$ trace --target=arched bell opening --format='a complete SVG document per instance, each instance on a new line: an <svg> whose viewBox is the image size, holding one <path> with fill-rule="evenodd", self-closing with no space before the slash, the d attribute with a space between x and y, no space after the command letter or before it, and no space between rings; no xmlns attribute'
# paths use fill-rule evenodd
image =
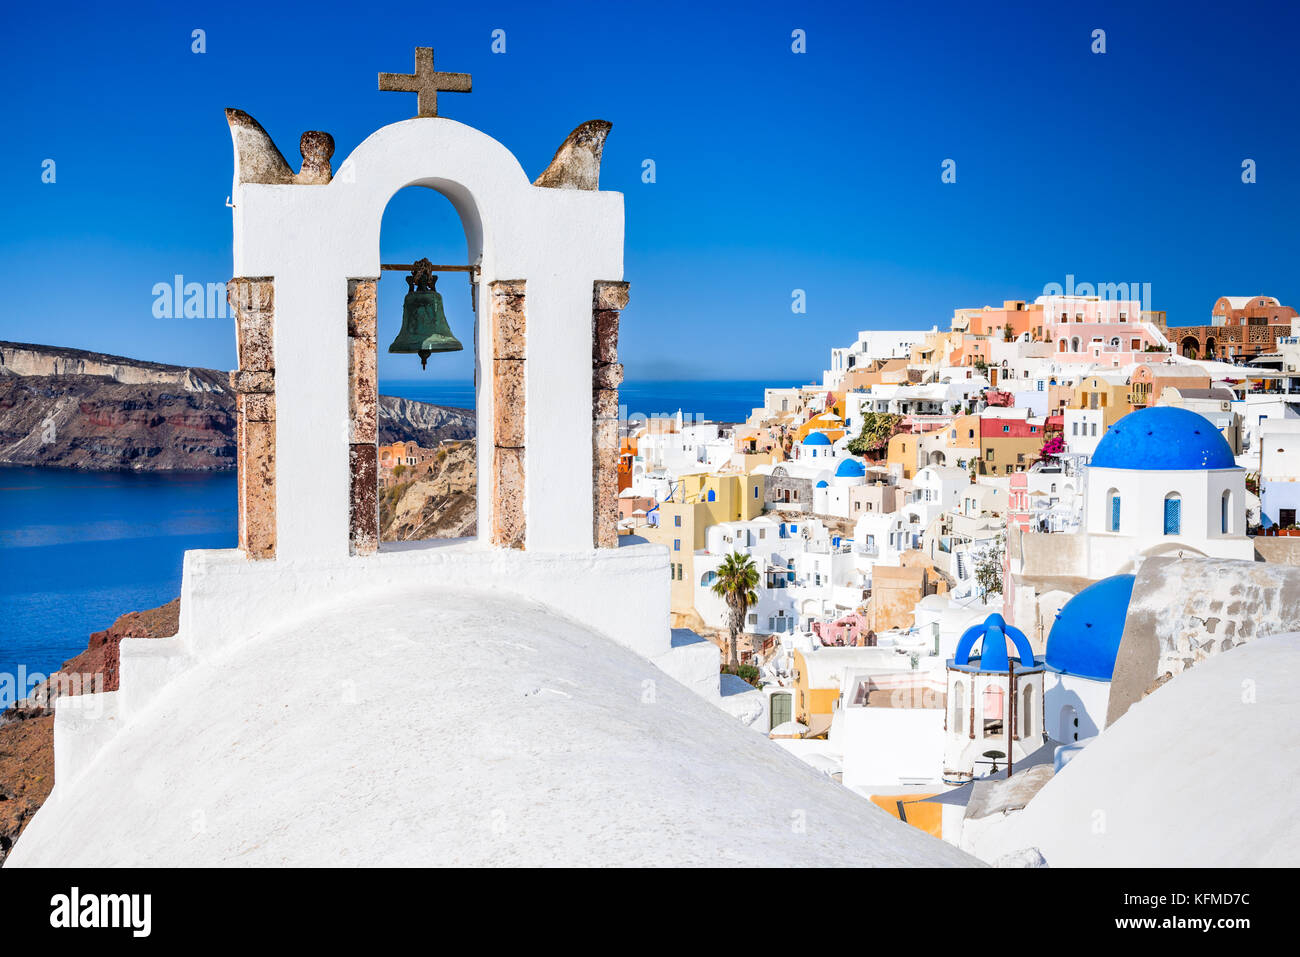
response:
<svg viewBox="0 0 1300 957"><path fill-rule="evenodd" d="M378 543L478 537L479 474L477 398L478 251L481 247L481 229L469 195L454 185L431 180L407 186L392 195L382 214L379 242L380 271L374 295L374 337L355 337L355 323L349 322L353 366L362 381L368 364L374 368L378 394L428 403L449 411L422 418L388 416L376 407L375 505Z"/></svg>

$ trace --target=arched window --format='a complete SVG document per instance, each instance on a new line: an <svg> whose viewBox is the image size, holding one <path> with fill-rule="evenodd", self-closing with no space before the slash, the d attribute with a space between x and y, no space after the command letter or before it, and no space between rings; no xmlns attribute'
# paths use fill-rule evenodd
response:
<svg viewBox="0 0 1300 957"><path fill-rule="evenodd" d="M1112 488L1108 493L1107 499L1109 504L1109 531L1116 532L1120 531L1121 511L1121 497L1117 489Z"/></svg>
<svg viewBox="0 0 1300 957"><path fill-rule="evenodd" d="M1230 520L1232 507L1231 490L1225 490L1222 495L1221 500L1221 534L1228 535L1230 531Z"/></svg>
<svg viewBox="0 0 1300 957"><path fill-rule="evenodd" d="M1176 492L1172 492L1166 495L1164 502L1164 535L1179 535L1181 531L1181 496Z"/></svg>
<svg viewBox="0 0 1300 957"><path fill-rule="evenodd" d="M1079 352L1080 348L1080 340L1077 336L1072 338L1071 343L1071 351L1075 353Z"/></svg>
<svg viewBox="0 0 1300 957"><path fill-rule="evenodd" d="M1033 685L1029 684L1023 689L1021 715L1021 740L1029 740L1034 728L1033 713Z"/></svg>
<svg viewBox="0 0 1300 957"><path fill-rule="evenodd" d="M715 490L709 489L707 495L707 502L714 502L716 498Z"/></svg>
<svg viewBox="0 0 1300 957"><path fill-rule="evenodd" d="M964 682L958 681L954 684L953 703L953 714L952 723L953 733L959 736L964 733L964 714L965 710L964 699Z"/></svg>
<svg viewBox="0 0 1300 957"><path fill-rule="evenodd" d="M990 685L985 688L982 701L983 737L1004 734L1003 718L1004 714L1004 701L1005 693L1000 686Z"/></svg>

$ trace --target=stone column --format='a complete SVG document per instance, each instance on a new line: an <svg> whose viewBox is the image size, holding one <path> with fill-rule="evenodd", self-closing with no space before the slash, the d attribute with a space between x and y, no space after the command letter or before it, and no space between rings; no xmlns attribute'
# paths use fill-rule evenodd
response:
<svg viewBox="0 0 1300 957"><path fill-rule="evenodd" d="M593 293L593 541L597 548L618 547L618 468L620 453L618 388L623 378L623 366L617 362L617 350L620 313L628 301L628 282L595 281Z"/></svg>
<svg viewBox="0 0 1300 957"><path fill-rule="evenodd" d="M227 283L228 300L235 314L238 369L230 374L231 386L236 395L237 431L238 540L240 549L251 559L271 559L275 557L276 519L275 438L274 286L271 278L234 278Z"/></svg>
<svg viewBox="0 0 1300 957"><path fill-rule="evenodd" d="M493 408L492 543L506 547L524 549L526 538L525 485L526 327L525 280L500 280L490 284L490 310L492 334Z"/></svg>
<svg viewBox="0 0 1300 957"><path fill-rule="evenodd" d="M350 483L349 508L349 547L352 555L368 555L377 552L379 540L377 453L378 422L377 361L377 279L351 279L348 283L349 413L349 461Z"/></svg>

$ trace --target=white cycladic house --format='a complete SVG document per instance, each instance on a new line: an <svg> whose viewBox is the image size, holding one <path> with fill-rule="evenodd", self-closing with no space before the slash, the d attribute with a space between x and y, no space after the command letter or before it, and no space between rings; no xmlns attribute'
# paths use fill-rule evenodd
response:
<svg viewBox="0 0 1300 957"><path fill-rule="evenodd" d="M1258 448L1260 467L1260 501L1264 524L1287 527L1296 525L1300 507L1300 419L1279 418L1261 423L1262 436Z"/></svg>
<svg viewBox="0 0 1300 957"><path fill-rule="evenodd" d="M1081 409L1067 408L1064 412L1064 439L1069 453L1091 456L1106 433L1105 409Z"/></svg>
<svg viewBox="0 0 1300 957"><path fill-rule="evenodd" d="M927 335L938 332L937 327L933 327L929 330L869 330L860 332L857 340L850 347L831 349L830 368L823 372L823 388L830 391L838 389L846 372L868 365L872 361L878 359L908 358L914 345L924 341Z"/></svg>

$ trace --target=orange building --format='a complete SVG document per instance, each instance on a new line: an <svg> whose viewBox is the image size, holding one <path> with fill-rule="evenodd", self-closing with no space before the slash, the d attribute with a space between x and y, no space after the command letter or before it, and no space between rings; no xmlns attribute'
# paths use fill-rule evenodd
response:
<svg viewBox="0 0 1300 957"><path fill-rule="evenodd" d="M1209 374L1199 366L1156 363L1145 363L1136 367L1130 378L1128 402L1135 409L1156 405L1163 390L1170 387L1185 389L1210 389L1211 381Z"/></svg>
<svg viewBox="0 0 1300 957"><path fill-rule="evenodd" d="M1044 337L1044 314L1042 306L1031 304L1018 300L1004 301L1000 309L991 307L955 309L952 325L953 331L962 331L975 335L1007 340L1020 337L1027 333L1035 341L1042 341Z"/></svg>

